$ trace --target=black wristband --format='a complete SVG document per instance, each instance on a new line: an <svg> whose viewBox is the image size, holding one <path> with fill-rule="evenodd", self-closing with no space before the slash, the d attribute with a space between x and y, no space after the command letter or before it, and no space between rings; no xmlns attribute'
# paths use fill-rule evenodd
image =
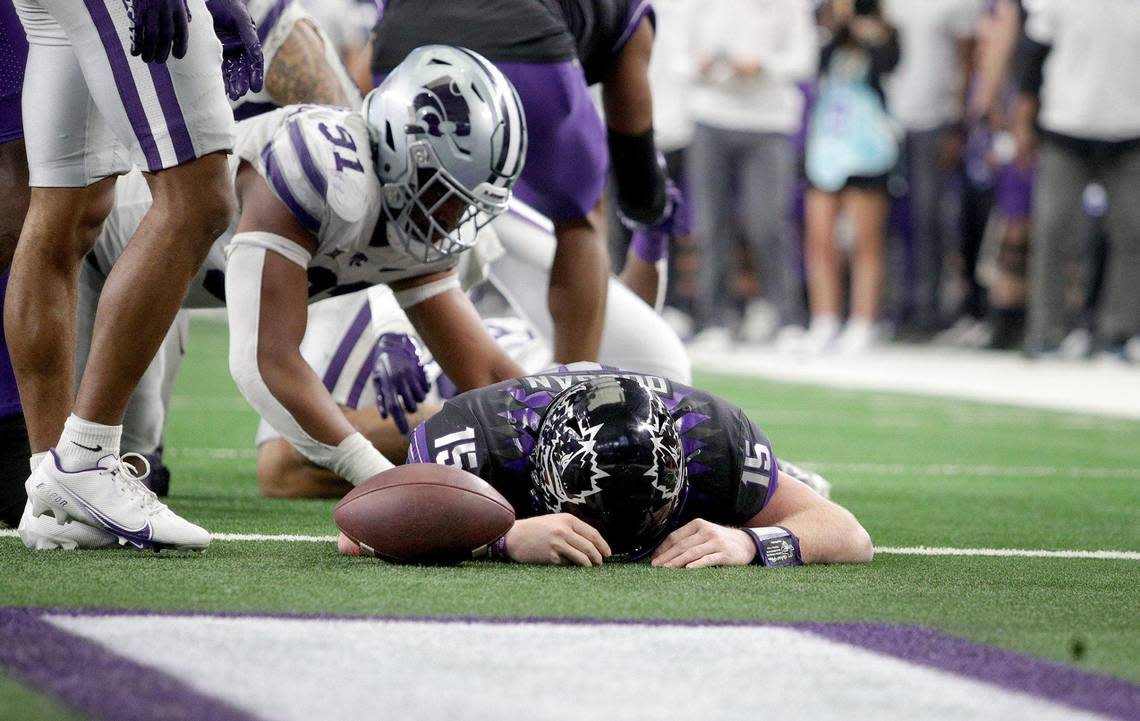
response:
<svg viewBox="0 0 1140 721"><path fill-rule="evenodd" d="M756 554L752 561L752 565L761 565L767 567L782 567L803 565L801 557L798 537L786 528L779 526L760 528L742 528L751 537L756 547Z"/></svg>
<svg viewBox="0 0 1140 721"><path fill-rule="evenodd" d="M638 224L651 225L659 221L667 208L668 198L665 173L659 162L654 139L654 132L651 128L644 133L637 135L627 135L608 128L608 145L615 181L618 208L624 217Z"/></svg>

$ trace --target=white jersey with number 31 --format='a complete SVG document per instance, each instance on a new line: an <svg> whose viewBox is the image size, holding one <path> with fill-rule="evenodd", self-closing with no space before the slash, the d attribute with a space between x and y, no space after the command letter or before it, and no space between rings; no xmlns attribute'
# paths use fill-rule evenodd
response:
<svg viewBox="0 0 1140 721"><path fill-rule="evenodd" d="M459 259L454 256L427 265L409 254L385 227L381 214L381 184L375 170L369 132L364 118L356 111L322 106L291 106L243 122L234 154L252 165L302 226L311 232L318 241L318 250L309 263L310 300L449 269L455 266Z"/></svg>

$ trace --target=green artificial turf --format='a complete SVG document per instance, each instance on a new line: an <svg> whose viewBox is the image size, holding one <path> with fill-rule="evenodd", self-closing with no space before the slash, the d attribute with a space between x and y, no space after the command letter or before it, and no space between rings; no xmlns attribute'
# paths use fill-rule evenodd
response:
<svg viewBox="0 0 1140 721"><path fill-rule="evenodd" d="M49 697L33 692L10 677L0 673L0 721L79 721L82 717Z"/></svg>
<svg viewBox="0 0 1140 721"><path fill-rule="evenodd" d="M220 610L346 614L524 616L886 622L914 624L1140 682L1140 564L1123 560L903 556L882 554L870 565L769 570L746 568L681 571L635 566L576 569L470 564L457 568L395 567L369 559L338 557L331 543L217 542L203 556L122 552L32 553L14 539L0 539L0 605ZM1140 423L898 394L841 391L703 374L696 383L738 403L771 435L778 456L820 465L834 485L833 498L856 513L879 546L931 546L1140 551ZM167 443L173 478L171 506L215 532L330 535L332 502L266 500L257 496L252 442L257 420L228 379L224 327L197 321L174 400ZM21 692L12 682L0 681L0 709Z"/></svg>

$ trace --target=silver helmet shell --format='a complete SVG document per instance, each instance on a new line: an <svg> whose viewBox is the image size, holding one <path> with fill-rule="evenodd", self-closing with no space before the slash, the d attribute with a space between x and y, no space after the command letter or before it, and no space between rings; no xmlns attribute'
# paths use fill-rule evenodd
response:
<svg viewBox="0 0 1140 721"><path fill-rule="evenodd" d="M362 111L372 133L378 177L383 184L382 207L390 231L411 255L428 263L468 249L474 243L477 230L506 209L514 182L519 178L525 160L527 136L523 107L513 86L495 66L475 52L453 46L431 45L414 49L365 99Z"/></svg>

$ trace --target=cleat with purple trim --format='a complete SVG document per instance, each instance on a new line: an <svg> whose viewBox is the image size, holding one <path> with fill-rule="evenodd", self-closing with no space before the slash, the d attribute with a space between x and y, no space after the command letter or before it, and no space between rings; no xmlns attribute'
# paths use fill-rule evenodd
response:
<svg viewBox="0 0 1140 721"><path fill-rule="evenodd" d="M17 530L19 536L28 548L39 550L61 549L66 550L107 548L115 545L115 537L98 528L76 521L59 524L51 517L45 514L37 517L33 515L32 505L30 501L26 505Z"/></svg>
<svg viewBox="0 0 1140 721"><path fill-rule="evenodd" d="M132 452L120 457L106 455L94 467L75 472L67 472L60 468L57 454L52 450L31 475L25 485L32 507L32 516L37 517L50 512L59 524L77 521L99 529L137 548L174 548L194 550L203 550L211 543L208 532L178 516L163 503L142 482L149 472L149 463L141 456Z"/></svg>

